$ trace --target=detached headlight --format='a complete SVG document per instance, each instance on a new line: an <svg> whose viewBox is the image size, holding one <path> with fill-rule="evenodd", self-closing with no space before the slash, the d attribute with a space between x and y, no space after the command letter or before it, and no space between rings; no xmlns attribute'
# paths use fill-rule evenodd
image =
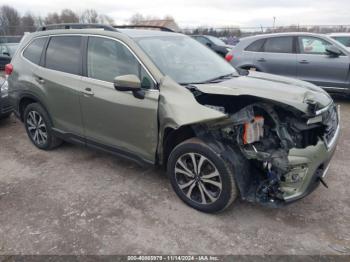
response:
<svg viewBox="0 0 350 262"><path fill-rule="evenodd" d="M8 95L8 82L5 80L0 89L0 93L2 98L7 97Z"/></svg>

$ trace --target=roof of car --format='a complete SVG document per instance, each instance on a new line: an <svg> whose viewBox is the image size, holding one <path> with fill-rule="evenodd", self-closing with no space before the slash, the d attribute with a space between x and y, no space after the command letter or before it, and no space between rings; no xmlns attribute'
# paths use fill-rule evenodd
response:
<svg viewBox="0 0 350 262"><path fill-rule="evenodd" d="M152 29L121 29L119 28L114 31L101 29L102 28L86 28L82 29L51 29L53 30L36 31L36 32L29 34L33 36L36 35L40 35L44 36L44 35L67 34L80 34L78 33L87 34L96 34L109 36L113 36L113 34L123 34L131 38L151 37L162 36L173 36L178 35L176 36L183 35L183 34L172 32L163 31Z"/></svg>
<svg viewBox="0 0 350 262"><path fill-rule="evenodd" d="M165 36L170 36L179 35L183 35L178 33L173 32L169 32L157 30L136 29L118 29L118 31L127 35L132 38L145 37Z"/></svg>
<svg viewBox="0 0 350 262"><path fill-rule="evenodd" d="M326 36L326 35L314 33L306 32L287 32L283 33L278 33L262 34L251 36L246 37L239 39L242 40L254 39L265 38L271 37L286 36L294 36L298 35L311 36Z"/></svg>

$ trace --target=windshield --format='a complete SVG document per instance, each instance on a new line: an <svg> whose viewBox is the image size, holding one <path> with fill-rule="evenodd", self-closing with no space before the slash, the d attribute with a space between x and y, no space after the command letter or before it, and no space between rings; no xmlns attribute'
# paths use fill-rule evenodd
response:
<svg viewBox="0 0 350 262"><path fill-rule="evenodd" d="M331 37L333 38L342 44L347 47L350 47L350 35L349 37L343 36L341 37Z"/></svg>
<svg viewBox="0 0 350 262"><path fill-rule="evenodd" d="M224 46L227 44L220 39L216 37L212 36L206 36L208 39L212 41L215 45Z"/></svg>
<svg viewBox="0 0 350 262"><path fill-rule="evenodd" d="M200 83L231 74L238 75L235 69L221 57L203 45L189 37L176 35L177 36L163 36L139 38L136 40L140 46L157 66L164 75L168 75L180 84Z"/></svg>

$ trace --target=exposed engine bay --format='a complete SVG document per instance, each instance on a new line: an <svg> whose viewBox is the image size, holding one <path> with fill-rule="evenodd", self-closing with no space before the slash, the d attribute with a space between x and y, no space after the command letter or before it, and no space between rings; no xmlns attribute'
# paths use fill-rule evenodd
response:
<svg viewBox="0 0 350 262"><path fill-rule="evenodd" d="M208 140L214 135L214 140L218 141L227 149L221 149L221 155L230 161L230 152L237 151L242 157L240 161L242 173L236 177L241 193L243 199L267 204L282 201L289 195L294 194L303 183L308 168L306 164L291 165L289 159L289 153L291 149L304 149L310 146L315 146L321 139L327 144L334 134L338 124L335 106L331 106L330 110L320 115L316 115L315 105L310 105L310 112L306 114L288 106L274 102L258 100L252 97L243 97L238 99L226 96L220 96L195 93L195 97L199 103L229 115L228 119L219 123L212 123L195 127L196 135Z"/></svg>

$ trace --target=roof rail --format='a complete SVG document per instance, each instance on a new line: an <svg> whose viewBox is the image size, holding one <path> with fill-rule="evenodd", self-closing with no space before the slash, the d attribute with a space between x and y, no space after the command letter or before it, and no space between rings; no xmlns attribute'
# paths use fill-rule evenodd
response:
<svg viewBox="0 0 350 262"><path fill-rule="evenodd" d="M137 28L160 29L162 31L171 32L175 32L175 31L169 28L163 26L151 25L119 25L117 26L112 26L115 28L122 28L120 29L125 28L123 29L128 28Z"/></svg>
<svg viewBox="0 0 350 262"><path fill-rule="evenodd" d="M61 29L79 29L98 28L103 29L107 31L117 31L115 28L109 25L101 24L90 24L72 23L63 23L59 24L52 24L38 27L36 31L43 31Z"/></svg>

